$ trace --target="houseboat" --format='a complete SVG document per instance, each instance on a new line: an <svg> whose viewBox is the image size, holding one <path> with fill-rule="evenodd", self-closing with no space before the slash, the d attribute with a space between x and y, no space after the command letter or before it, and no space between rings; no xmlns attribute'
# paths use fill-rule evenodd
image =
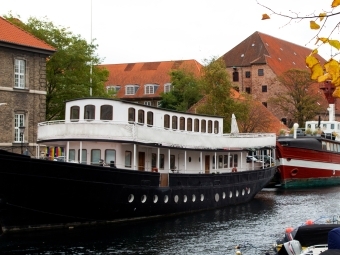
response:
<svg viewBox="0 0 340 255"><path fill-rule="evenodd" d="M275 158L276 135L271 133L243 134L236 132L223 135L223 118L219 117L178 112L114 99L92 98L83 98L66 102L65 120L43 122L38 124L37 157L15 154L0 150L0 223L3 232L59 228L71 228L83 226L108 224L176 215L230 206L248 202L272 179L276 171L275 162L253 161L246 160L248 155ZM46 147L62 148L63 155L59 155L52 160L55 155L46 155Z"/></svg>

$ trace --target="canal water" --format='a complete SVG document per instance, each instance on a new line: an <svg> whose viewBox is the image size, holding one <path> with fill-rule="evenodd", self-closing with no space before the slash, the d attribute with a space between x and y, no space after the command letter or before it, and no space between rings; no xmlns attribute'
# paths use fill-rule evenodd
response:
<svg viewBox="0 0 340 255"><path fill-rule="evenodd" d="M329 187L330 188L284 190L280 189L264 189L249 203L218 210L202 212L178 217L103 228L79 229L5 235L0 237L0 254L42 254L46 255L55 254L138 254L177 254L226 254L235 255L235 246L239 244L243 255L259 254L263 255L267 252L274 254L272 247L275 241L282 238L285 228L298 226L310 219L321 222L329 218L340 215L340 187Z"/></svg>

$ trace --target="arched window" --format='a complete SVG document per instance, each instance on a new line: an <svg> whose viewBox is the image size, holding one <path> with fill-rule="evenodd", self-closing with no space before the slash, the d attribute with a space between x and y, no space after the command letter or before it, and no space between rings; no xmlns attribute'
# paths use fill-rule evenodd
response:
<svg viewBox="0 0 340 255"><path fill-rule="evenodd" d="M212 133L212 122L210 119L208 122L208 133Z"/></svg>
<svg viewBox="0 0 340 255"><path fill-rule="evenodd" d="M79 121L80 114L80 110L79 106L72 106L71 108L70 115L70 119L72 122L76 122Z"/></svg>
<svg viewBox="0 0 340 255"><path fill-rule="evenodd" d="M147 125L149 126L153 126L153 112L149 111L147 113Z"/></svg>
<svg viewBox="0 0 340 255"><path fill-rule="evenodd" d="M194 121L194 132L199 132L199 121L200 120L196 119Z"/></svg>
<svg viewBox="0 0 340 255"><path fill-rule="evenodd" d="M113 118L113 107L110 105L102 105L101 108L100 115L100 119L103 120L112 120Z"/></svg>
<svg viewBox="0 0 340 255"><path fill-rule="evenodd" d="M166 114L165 116L164 114L164 128L170 128L170 116Z"/></svg>
<svg viewBox="0 0 340 255"><path fill-rule="evenodd" d="M134 123L135 121L135 109L133 108L129 108L128 111L128 120L130 123Z"/></svg>
<svg viewBox="0 0 340 255"><path fill-rule="evenodd" d="M206 120L202 119L204 120L201 120L201 132L204 133L206 132Z"/></svg>
<svg viewBox="0 0 340 255"><path fill-rule="evenodd" d="M219 133L219 122L218 121L214 121L214 133L217 134Z"/></svg>
<svg viewBox="0 0 340 255"><path fill-rule="evenodd" d="M192 120L193 119L189 118L187 120L187 131L192 131Z"/></svg>
<svg viewBox="0 0 340 255"><path fill-rule="evenodd" d="M84 119L89 120L94 120L95 118L95 106L93 105L86 105L85 108L84 115Z"/></svg>
<svg viewBox="0 0 340 255"><path fill-rule="evenodd" d="M144 124L144 110L138 110L138 124Z"/></svg>
<svg viewBox="0 0 340 255"><path fill-rule="evenodd" d="M172 116L172 128L173 130L177 130L178 120L177 116Z"/></svg>
<svg viewBox="0 0 340 255"><path fill-rule="evenodd" d="M184 117L180 117L180 130L185 130L185 118Z"/></svg>

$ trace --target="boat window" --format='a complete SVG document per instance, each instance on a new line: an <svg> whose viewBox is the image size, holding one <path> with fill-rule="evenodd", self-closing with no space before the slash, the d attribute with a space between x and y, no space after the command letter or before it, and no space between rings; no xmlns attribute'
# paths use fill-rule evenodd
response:
<svg viewBox="0 0 340 255"><path fill-rule="evenodd" d="M175 168L176 170L175 161L175 155L170 155L170 169L174 170Z"/></svg>
<svg viewBox="0 0 340 255"><path fill-rule="evenodd" d="M196 119L194 121L194 132L199 132L199 121L200 120Z"/></svg>
<svg viewBox="0 0 340 255"><path fill-rule="evenodd" d="M193 119L189 118L187 120L187 131L192 131L192 120Z"/></svg>
<svg viewBox="0 0 340 255"><path fill-rule="evenodd" d="M309 124L308 123L307 128L311 128L311 124Z"/></svg>
<svg viewBox="0 0 340 255"><path fill-rule="evenodd" d="M116 159L116 151L112 149L106 149L105 152L105 163L108 165L110 165L111 161L114 161L115 164L117 164Z"/></svg>
<svg viewBox="0 0 340 255"><path fill-rule="evenodd" d="M326 128L327 126L327 124L323 124L323 127Z"/></svg>
<svg viewBox="0 0 340 255"><path fill-rule="evenodd" d="M214 121L214 132L215 134L219 133L219 125L218 121Z"/></svg>
<svg viewBox="0 0 340 255"><path fill-rule="evenodd" d="M178 122L177 118L178 120L177 116L172 116L172 128L173 130L177 130L177 120Z"/></svg>
<svg viewBox="0 0 340 255"><path fill-rule="evenodd" d="M153 126L153 112L149 111L147 113L147 125L149 126Z"/></svg>
<svg viewBox="0 0 340 255"><path fill-rule="evenodd" d="M113 107L110 105L103 105L101 106L100 115L100 120L112 120L113 118Z"/></svg>
<svg viewBox="0 0 340 255"><path fill-rule="evenodd" d="M224 164L223 168L228 168L228 155L224 155Z"/></svg>
<svg viewBox="0 0 340 255"><path fill-rule="evenodd" d="M238 156L236 153L234 156L234 167L238 167Z"/></svg>
<svg viewBox="0 0 340 255"><path fill-rule="evenodd" d="M331 129L334 129L335 127L335 125L333 124L331 124Z"/></svg>
<svg viewBox="0 0 340 255"><path fill-rule="evenodd" d="M170 128L170 116L166 114L165 116L164 114L164 128Z"/></svg>
<svg viewBox="0 0 340 255"><path fill-rule="evenodd" d="M94 120L95 118L95 106L93 105L86 105L85 108L84 115L84 119L90 120Z"/></svg>
<svg viewBox="0 0 340 255"><path fill-rule="evenodd" d="M144 124L144 110L138 110L138 124Z"/></svg>
<svg viewBox="0 0 340 255"><path fill-rule="evenodd" d="M152 153L152 155L151 164L152 168L156 168L157 166L157 154L156 153Z"/></svg>
<svg viewBox="0 0 340 255"><path fill-rule="evenodd" d="M82 164L87 164L87 151L86 149L82 149L82 158L80 162L80 149L78 149L78 162Z"/></svg>
<svg viewBox="0 0 340 255"><path fill-rule="evenodd" d="M164 169L164 154L160 154L160 164L159 165L160 169Z"/></svg>
<svg viewBox="0 0 340 255"><path fill-rule="evenodd" d="M230 155L229 157L230 159L229 164L229 168L233 168L233 155Z"/></svg>
<svg viewBox="0 0 340 255"><path fill-rule="evenodd" d="M201 120L201 132L204 133L206 132L206 120Z"/></svg>
<svg viewBox="0 0 340 255"><path fill-rule="evenodd" d="M134 123L135 121L135 109L133 108L129 108L128 111L128 121Z"/></svg>
<svg viewBox="0 0 340 255"><path fill-rule="evenodd" d="M180 117L180 130L185 130L185 118L184 117Z"/></svg>
<svg viewBox="0 0 340 255"><path fill-rule="evenodd" d="M219 155L218 164L218 168L223 168L223 155Z"/></svg>
<svg viewBox="0 0 340 255"><path fill-rule="evenodd" d="M212 133L212 122L210 119L208 122L208 133Z"/></svg>
<svg viewBox="0 0 340 255"><path fill-rule="evenodd" d="M337 147L337 151L340 152L340 145L338 143Z"/></svg>
<svg viewBox="0 0 340 255"><path fill-rule="evenodd" d="M131 159L132 159L131 155L132 155L131 151L125 151L125 167L130 167L131 169Z"/></svg>
<svg viewBox="0 0 340 255"><path fill-rule="evenodd" d="M80 110L79 106L73 106L71 107L70 118L72 122L76 122L79 121Z"/></svg>
<svg viewBox="0 0 340 255"><path fill-rule="evenodd" d="M326 150L327 149L326 144L326 142L322 141L322 150Z"/></svg>
<svg viewBox="0 0 340 255"><path fill-rule="evenodd" d="M100 149L92 149L91 152L91 165L99 165L99 164L101 157L101 153Z"/></svg>
<svg viewBox="0 0 340 255"><path fill-rule="evenodd" d="M69 162L74 161L75 161L75 149L70 149L69 152Z"/></svg>

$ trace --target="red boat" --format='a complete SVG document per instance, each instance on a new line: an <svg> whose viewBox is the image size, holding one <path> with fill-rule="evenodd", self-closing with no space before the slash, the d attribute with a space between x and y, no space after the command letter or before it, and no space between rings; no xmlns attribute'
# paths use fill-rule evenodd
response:
<svg viewBox="0 0 340 255"><path fill-rule="evenodd" d="M325 83L323 89L329 104L329 120L325 121L307 121L305 127L305 133L302 135L297 135L297 127L294 128L294 135L290 136L279 136L276 144L277 148L277 157L280 162L278 169L280 176L281 187L289 188L312 187L338 185L340 184L340 122L335 121L335 98L331 96L334 90L334 86L329 83ZM307 135L307 133L314 133L314 135ZM319 132L320 134L315 134Z"/></svg>

